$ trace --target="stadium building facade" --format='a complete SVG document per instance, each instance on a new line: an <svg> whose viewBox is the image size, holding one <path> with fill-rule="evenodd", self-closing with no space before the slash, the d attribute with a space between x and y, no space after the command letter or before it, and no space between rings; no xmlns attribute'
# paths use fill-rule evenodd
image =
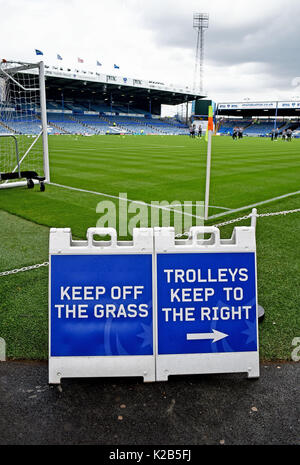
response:
<svg viewBox="0 0 300 465"><path fill-rule="evenodd" d="M287 101L258 101L228 102L218 103L216 110L216 133L220 135L232 135L233 128L237 126L243 128L243 132L245 136L255 136L266 137L270 135L273 129L278 129L280 135L285 130L292 129L294 137L300 137L300 100L291 100Z"/></svg>

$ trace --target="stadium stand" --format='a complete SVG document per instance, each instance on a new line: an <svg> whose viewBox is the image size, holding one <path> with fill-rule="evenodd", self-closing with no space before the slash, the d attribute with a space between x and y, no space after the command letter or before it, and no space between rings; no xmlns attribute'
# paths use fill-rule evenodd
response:
<svg viewBox="0 0 300 465"><path fill-rule="evenodd" d="M157 118L153 118L150 113L139 111L136 109L132 109L132 114L123 115L117 114L112 115L109 107L105 105L91 105L92 110L86 110L87 106L76 104L67 103L66 106L72 113L55 113L48 110L48 120L50 125L55 125L55 128L63 133L76 134L111 134L116 133L139 134L155 134L174 135L189 134L188 128L182 123L174 119L170 121L166 119ZM117 110L126 110L121 106L118 107L114 106L114 112L118 114Z"/></svg>
<svg viewBox="0 0 300 465"><path fill-rule="evenodd" d="M223 135L232 135L233 129L235 126L239 127L243 127L245 136L253 136L264 137L269 136L271 132L274 127L274 120L270 120L266 121L262 120L243 120L229 119L227 120L220 120L218 123L217 133ZM300 123L293 123L281 121L277 123L278 130L280 135L284 129L290 128L294 131L300 127Z"/></svg>
<svg viewBox="0 0 300 465"><path fill-rule="evenodd" d="M101 117L111 126L118 128L132 134L151 134L174 135L185 135L189 133L187 126L181 125L177 125L164 121L160 119L147 117L143 116L118 116L106 115Z"/></svg>
<svg viewBox="0 0 300 465"><path fill-rule="evenodd" d="M264 122L256 121L258 122L253 122L253 124L245 129L244 134L244 135L253 136L265 136L271 133L271 132L274 127L274 121L268 122Z"/></svg>
<svg viewBox="0 0 300 465"><path fill-rule="evenodd" d="M255 123L250 127L246 129L244 133L245 135L260 136L268 136L274 128L274 125L275 121L273 120L274 121L263 122L259 122L259 121ZM299 123L293 123L277 122L277 127L279 131L279 135L282 134L283 130L291 128L293 131L297 128L299 127Z"/></svg>
<svg viewBox="0 0 300 465"><path fill-rule="evenodd" d="M0 134L7 134L9 132L7 128L0 123Z"/></svg>
<svg viewBox="0 0 300 465"><path fill-rule="evenodd" d="M2 127L3 131L1 130L2 133L6 133L25 134L29 135L38 134L41 132L41 124L40 119L36 116L32 114L27 116L23 116L20 118L18 114L13 112L9 114L9 119L7 119L7 116L4 111L0 116L0 127Z"/></svg>
<svg viewBox="0 0 300 465"><path fill-rule="evenodd" d="M79 134L93 134L97 133L96 131L78 121L70 115L66 115L61 113L52 113L48 112L47 115L48 120L48 124L56 129L57 129L56 133Z"/></svg>
<svg viewBox="0 0 300 465"><path fill-rule="evenodd" d="M148 112L134 108L129 109L121 105L114 105L113 112L110 106L103 104L90 104L89 102L55 101L47 101L47 116L49 133L56 134L80 134L84 135L101 134L118 134L122 133L131 134L139 134L184 135L189 134L188 127L174 118L162 118L154 117ZM5 114L0 115L0 129L1 133L11 132L18 134L37 134L41 131L39 113L33 110L30 116L20 121L17 116L12 115L9 122L5 120Z"/></svg>
<svg viewBox="0 0 300 465"><path fill-rule="evenodd" d="M282 132L282 130L291 129L292 129L294 136L298 131L299 133L300 126L300 122L290 122L284 125L284 126L280 128L280 132Z"/></svg>
<svg viewBox="0 0 300 465"><path fill-rule="evenodd" d="M79 102L65 101L62 106L62 101L47 101L47 114L49 133L56 134L71 134L90 135L97 134L101 135L108 134L133 134L142 135L157 134L166 135L189 135L189 128L184 123L175 117L155 117L148 112L133 108L129 109L121 105L114 105L113 109L107 104L91 104L87 102ZM274 120L244 119L220 119L216 126L216 133L223 135L232 135L234 126L243 127L245 136L255 136L264 137L269 136L274 126ZM41 126L39 114L32 108L25 117L19 119L17 113L12 113L8 122L5 113L0 114L0 134L11 133L32 135L41 133ZM283 120L278 124L279 134L285 129L292 128L294 137L300 137L300 122Z"/></svg>
<svg viewBox="0 0 300 465"><path fill-rule="evenodd" d="M300 128L299 130L295 130L293 133L293 136L296 138L300 138Z"/></svg>
<svg viewBox="0 0 300 465"><path fill-rule="evenodd" d="M220 126L217 130L218 133L222 135L228 134L232 135L233 131L233 128L237 126L239 127L243 127L244 131L248 126L251 126L252 122L253 121L248 120L244 120L238 119L240 120L229 119L231 120L223 120L219 121Z"/></svg>

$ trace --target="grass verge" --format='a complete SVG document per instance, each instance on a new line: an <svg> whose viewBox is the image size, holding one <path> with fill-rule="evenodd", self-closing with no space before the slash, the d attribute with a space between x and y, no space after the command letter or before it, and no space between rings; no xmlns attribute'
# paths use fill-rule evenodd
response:
<svg viewBox="0 0 300 465"><path fill-rule="evenodd" d="M299 255L300 213L283 216L267 217L258 219L257 230L258 284L258 301L265 308L266 316L264 322L259 326L260 334L260 355L262 360L290 360L293 338L300 336L300 289L299 284L300 262ZM7 340L7 357L19 359L46 359L48 354L48 267L8 276L0 277L0 336ZM17 268L37 263L41 263L48 260L48 243L49 229L4 211L0 211L1 230L0 253L0 271ZM269 204L259 209L259 213L299 208L300 195ZM229 237L232 232L232 225L221 228L221 237ZM250 224L245 221L239 225Z"/></svg>

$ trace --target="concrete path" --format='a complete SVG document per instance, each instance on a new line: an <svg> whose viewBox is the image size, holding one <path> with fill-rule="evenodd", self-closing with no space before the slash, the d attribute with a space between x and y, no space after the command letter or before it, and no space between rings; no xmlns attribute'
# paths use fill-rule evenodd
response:
<svg viewBox="0 0 300 465"><path fill-rule="evenodd" d="M300 363L261 364L261 376L259 380L250 380L242 375L222 375L173 377L166 383L143 384L140 379L97 379L63 380L60 388L47 385L47 363L1 362L0 370L0 444L80 444L135 445L201 445L276 444L285 445L300 444L299 381Z"/></svg>

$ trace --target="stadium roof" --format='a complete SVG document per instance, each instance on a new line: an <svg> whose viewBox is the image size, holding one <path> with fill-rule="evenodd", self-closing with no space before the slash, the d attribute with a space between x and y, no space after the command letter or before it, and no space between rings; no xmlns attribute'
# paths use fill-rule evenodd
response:
<svg viewBox="0 0 300 465"><path fill-rule="evenodd" d="M130 104L133 107L142 108L149 111L149 102L151 99L151 109L152 113L160 113L160 104L175 105L205 97L194 91L188 87L169 85L162 82L129 78L124 76L110 75L90 71L65 69L61 67L53 67L46 66L45 73L46 80L47 100L61 98L62 91L65 98L80 99L107 100L108 105L111 97L114 101L124 105Z"/></svg>

